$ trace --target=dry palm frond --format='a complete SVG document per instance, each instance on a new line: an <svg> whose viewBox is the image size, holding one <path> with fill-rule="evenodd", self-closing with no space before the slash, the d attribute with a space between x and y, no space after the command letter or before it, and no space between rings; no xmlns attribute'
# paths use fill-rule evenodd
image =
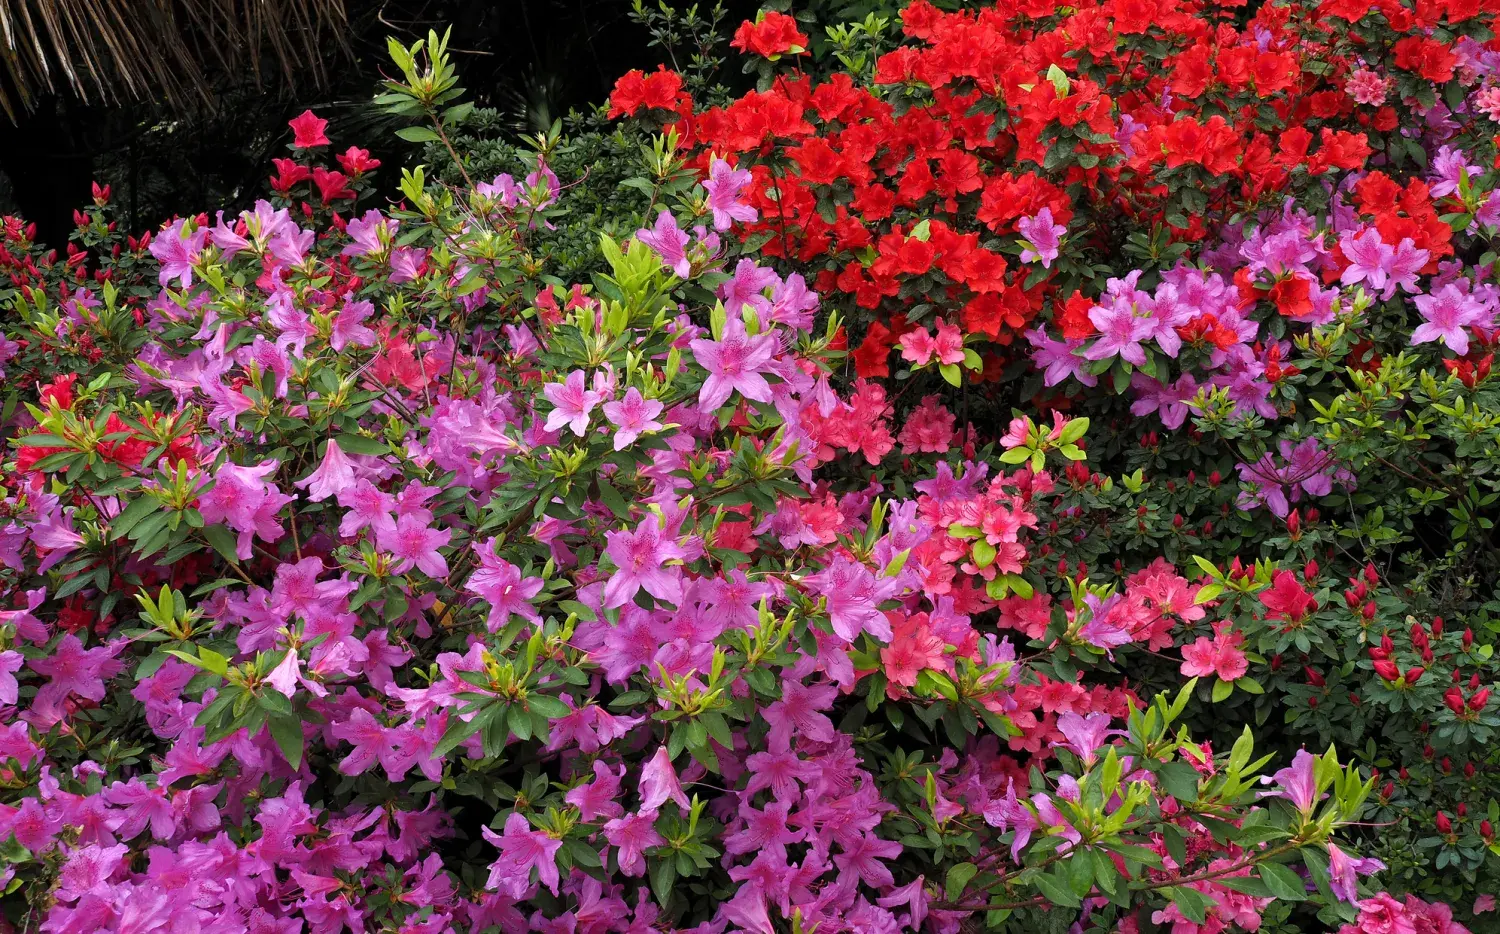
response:
<svg viewBox="0 0 1500 934"><path fill-rule="evenodd" d="M68 89L87 102L120 103L126 100L156 99L177 110L195 103L212 104L211 73L246 74L259 85L266 77L266 60L273 62L277 81L291 84L304 75L319 86L326 82L329 49L346 50L344 0L0 0L0 106L13 121L43 94Z"/></svg>

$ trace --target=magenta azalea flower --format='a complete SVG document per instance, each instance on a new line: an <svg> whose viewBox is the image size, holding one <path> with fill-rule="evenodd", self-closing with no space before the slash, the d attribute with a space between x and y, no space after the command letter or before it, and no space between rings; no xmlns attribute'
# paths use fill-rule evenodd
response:
<svg viewBox="0 0 1500 934"><path fill-rule="evenodd" d="M663 208L660 212L653 228L643 228L636 231L636 238L656 252L666 266L681 278L686 279L691 275L691 264L686 253L690 240L689 235L681 229L671 211Z"/></svg>
<svg viewBox="0 0 1500 934"><path fill-rule="evenodd" d="M178 219L159 233L150 243L149 250L161 265L158 275L159 283L164 286L175 280L183 288L191 287L194 281L193 266L198 260L209 235L207 229L186 230L186 221Z"/></svg>
<svg viewBox="0 0 1500 934"><path fill-rule="evenodd" d="M448 573L448 566L445 559L438 549L447 545L452 536L452 531L431 528L423 518L415 515L403 515L397 520L394 529L377 530L377 544L381 549L390 553L398 559L394 567L398 573L403 573L413 567L434 578L444 578Z"/></svg>
<svg viewBox="0 0 1500 934"><path fill-rule="evenodd" d="M653 515L643 520L634 532L623 530L606 533L607 545L605 552L617 568L606 584L603 603L608 608L620 607L632 600L641 589L660 599L675 603L681 600L680 572L674 567L669 569L666 563L685 559L686 553L665 534L659 518Z"/></svg>
<svg viewBox="0 0 1500 934"><path fill-rule="evenodd" d="M587 388L583 370L573 370L562 384L555 383L549 384L543 388L544 396L555 405L544 426L546 431L557 431L566 425L577 435L582 436L587 431L590 413L602 397L602 393Z"/></svg>
<svg viewBox="0 0 1500 934"><path fill-rule="evenodd" d="M496 834L487 827L480 828L483 838L500 849L499 857L490 865L485 888L499 891L517 899L523 898L531 886L531 872L535 868L539 882L556 895L559 888L560 879L555 857L563 842L541 831L532 830L526 818L513 811L506 820L502 834Z"/></svg>
<svg viewBox="0 0 1500 934"><path fill-rule="evenodd" d="M1106 306L1096 306L1088 312L1089 319L1099 331L1100 335L1083 355L1090 360L1103 360L1117 355L1126 361L1137 366L1145 365L1146 359L1142 342L1151 338L1156 327L1151 318L1138 315L1132 304L1124 302L1112 302Z"/></svg>
<svg viewBox="0 0 1500 934"><path fill-rule="evenodd" d="M721 340L694 339L690 343L695 359L710 373L700 390L699 405L705 411L718 410L736 390L746 398L759 402L770 402L772 389L762 373L769 371L769 364L777 348L776 338L769 334L750 336L742 322L737 317L729 317Z"/></svg>
<svg viewBox="0 0 1500 934"><path fill-rule="evenodd" d="M655 420L665 407L659 400L645 399L637 388L630 387L621 401L611 401L603 404L603 411L609 422L617 428L613 443L614 451L622 450L634 442L642 433L661 430L664 425Z"/></svg>
<svg viewBox="0 0 1500 934"><path fill-rule="evenodd" d="M708 205L713 217L714 228L719 231L728 230L734 221L748 222L756 220L758 216L756 209L739 200L741 193L751 180L751 172L734 168L725 160L715 157L710 162L709 177L703 183L708 196Z"/></svg>
<svg viewBox="0 0 1500 934"><path fill-rule="evenodd" d="M1440 340L1456 354L1462 356L1468 353L1469 344L1468 327L1489 327L1492 316L1481 303L1455 285L1449 283L1430 295L1418 295L1413 300L1424 320L1411 334L1410 341L1412 346Z"/></svg>
<svg viewBox="0 0 1500 934"><path fill-rule="evenodd" d="M352 465L334 438L327 442L323 459L318 468L302 480L295 482L295 487L308 490L308 498L313 502L319 502L332 496L337 496L353 485L355 479Z"/></svg>
<svg viewBox="0 0 1500 934"><path fill-rule="evenodd" d="M1023 249L1020 255L1020 262L1025 263L1040 260L1044 268L1050 269L1050 263L1058 258L1060 249L1061 237L1067 230L1066 226L1055 223L1050 207L1043 207L1035 216L1021 218L1017 223L1017 227L1023 238L1022 243Z"/></svg>
<svg viewBox="0 0 1500 934"><path fill-rule="evenodd" d="M1275 783L1277 787L1265 795L1284 798L1304 815L1310 815L1317 801L1317 792L1314 774L1315 761L1313 755L1301 748L1294 756L1291 765L1261 779L1263 784Z"/></svg>

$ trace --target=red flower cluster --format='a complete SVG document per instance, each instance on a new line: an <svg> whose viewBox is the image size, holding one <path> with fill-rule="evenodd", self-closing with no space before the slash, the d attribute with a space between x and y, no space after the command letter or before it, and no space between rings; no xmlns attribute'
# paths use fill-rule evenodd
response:
<svg viewBox="0 0 1500 934"><path fill-rule="evenodd" d="M774 60L785 54L805 54L809 41L808 37L800 31L794 18L783 13L766 11L754 22L746 21L741 24L730 45L746 53Z"/></svg>
<svg viewBox="0 0 1500 934"><path fill-rule="evenodd" d="M1225 21L1216 5L1117 0L1062 6L1051 0L948 14L918 0L901 12L906 44L878 58L869 88L841 71L821 81L787 74L725 106L696 111L671 72L622 77L610 102L612 116L672 111L666 122L704 153L730 158L753 173L749 199L760 217L740 230L767 254L815 266L820 291L845 293L866 323L855 357L861 376L888 375L890 350L906 319L918 320L934 306L962 322L968 338L1007 345L1049 304L1070 337L1062 296L1099 290L1104 274L1122 275L1120 230L1162 228L1171 242L1200 240L1217 220L1274 205L1338 173L1363 169L1398 121L1390 101L1417 89L1404 82L1445 82L1459 69L1458 43L1465 31L1495 47L1483 29L1500 5L1496 0L1375 4L1263 5L1241 29ZM1434 262L1450 253L1448 232L1419 181L1402 189L1378 172L1360 184L1359 202L1390 245L1408 238ZM739 27L734 47L769 59L806 45L791 16L767 13ZM1066 253L1044 266L1007 261L1003 253L1022 253L1020 225L1045 209L1066 229ZM1266 298L1294 317L1310 311L1309 282L1293 278L1258 285L1246 298Z"/></svg>

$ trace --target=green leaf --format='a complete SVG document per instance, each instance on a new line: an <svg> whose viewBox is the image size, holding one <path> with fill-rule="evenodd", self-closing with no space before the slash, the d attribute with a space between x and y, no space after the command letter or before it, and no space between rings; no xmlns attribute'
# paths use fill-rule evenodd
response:
<svg viewBox="0 0 1500 934"><path fill-rule="evenodd" d="M1171 886L1161 889L1162 894L1170 898L1185 918L1196 923L1204 923L1209 908L1217 904L1217 900L1189 887L1183 886Z"/></svg>
<svg viewBox="0 0 1500 934"><path fill-rule="evenodd" d="M1234 688L1235 683L1217 679L1212 690L1212 703L1218 703L1230 697Z"/></svg>
<svg viewBox="0 0 1500 934"><path fill-rule="evenodd" d="M978 873L978 867L969 861L953 865L946 874L945 893L948 901L957 901L968 884Z"/></svg>
<svg viewBox="0 0 1500 934"><path fill-rule="evenodd" d="M435 142L441 140L436 132L430 128L423 126L413 126L402 128L396 131L396 135L403 140L416 143Z"/></svg>
<svg viewBox="0 0 1500 934"><path fill-rule="evenodd" d="M1030 880L1047 900L1053 904L1071 908L1081 907L1081 900L1073 891L1067 881L1061 880L1057 877L1046 873L1040 873Z"/></svg>
<svg viewBox="0 0 1500 934"><path fill-rule="evenodd" d="M496 711L502 709L499 705L493 704L467 722L455 716L450 722L442 738L433 750L432 758L441 758L477 732L496 715Z"/></svg>
<svg viewBox="0 0 1500 934"><path fill-rule="evenodd" d="M1288 867L1274 862L1266 862L1258 865L1258 874L1274 897L1290 901L1301 901L1307 898L1305 883L1295 872Z"/></svg>
<svg viewBox="0 0 1500 934"><path fill-rule="evenodd" d="M1157 769L1156 773L1166 791L1181 802L1191 802L1197 800L1198 794L1199 773L1192 765L1178 761L1164 764Z"/></svg>
<svg viewBox="0 0 1500 934"><path fill-rule="evenodd" d="M943 379L956 388L962 384L961 372L958 366L953 364L942 364L939 368Z"/></svg>
<svg viewBox="0 0 1500 934"><path fill-rule="evenodd" d="M1258 898L1267 898L1274 896L1264 881L1253 876L1221 876L1214 880L1216 884L1235 891Z"/></svg>
<svg viewBox="0 0 1500 934"><path fill-rule="evenodd" d="M117 516L110 523L110 540L117 540L124 536L140 521L161 507L161 502L151 495L141 495L135 499Z"/></svg>
<svg viewBox="0 0 1500 934"><path fill-rule="evenodd" d="M567 704L558 698L549 695L539 694L529 694L525 700L531 711L541 714L549 719L556 719L567 716L571 711Z"/></svg>
<svg viewBox="0 0 1500 934"><path fill-rule="evenodd" d="M670 904L672 891L677 875L675 861L669 857L661 860L651 867L650 874L650 881L652 890L656 897L659 904L665 906Z"/></svg>
<svg viewBox="0 0 1500 934"><path fill-rule="evenodd" d="M1087 417L1081 417L1070 420L1064 428L1059 438L1060 444L1070 444L1082 438L1087 431L1091 420Z"/></svg>
<svg viewBox="0 0 1500 934"><path fill-rule="evenodd" d="M335 440L345 453L361 455L377 456L389 454L391 449L385 441L350 433L340 434Z"/></svg>
<svg viewBox="0 0 1500 934"><path fill-rule="evenodd" d="M616 488L607 481L601 478L598 482L601 502L618 518L627 518L630 513L630 506Z"/></svg>
<svg viewBox="0 0 1500 934"><path fill-rule="evenodd" d="M227 674L228 662L226 657L209 649L199 646L197 656L181 650L169 649L167 653L200 669L223 677Z"/></svg>
<svg viewBox="0 0 1500 934"><path fill-rule="evenodd" d="M294 769L300 769L303 756L303 735L301 721L294 716L274 716L268 722L269 730L287 762Z"/></svg>
<svg viewBox="0 0 1500 934"><path fill-rule="evenodd" d="M231 563L237 565L239 560L236 549L236 542L234 533L224 525L218 524L207 526L202 530L209 543L220 556Z"/></svg>
<svg viewBox="0 0 1500 934"><path fill-rule="evenodd" d="M267 688L259 692L256 696L260 706L274 716L294 716L294 711L290 699L279 691Z"/></svg>

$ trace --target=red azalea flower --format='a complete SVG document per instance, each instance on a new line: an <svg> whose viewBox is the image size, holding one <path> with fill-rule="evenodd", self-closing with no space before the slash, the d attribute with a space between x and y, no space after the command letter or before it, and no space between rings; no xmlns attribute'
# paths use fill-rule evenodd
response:
<svg viewBox="0 0 1500 934"><path fill-rule="evenodd" d="M299 149L305 149L328 145L330 142L325 132L328 121L318 117L309 109L287 123L294 131L293 147Z"/></svg>

